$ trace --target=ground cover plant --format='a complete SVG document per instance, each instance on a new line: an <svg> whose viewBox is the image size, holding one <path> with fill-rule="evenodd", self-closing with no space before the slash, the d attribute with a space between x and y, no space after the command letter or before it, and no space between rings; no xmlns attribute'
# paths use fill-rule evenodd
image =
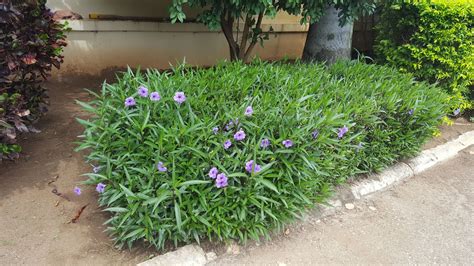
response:
<svg viewBox="0 0 474 266"><path fill-rule="evenodd" d="M7 4L1 5L0 12L0 145L0 161L4 158L16 158L21 149L16 142L17 135L22 132L36 132L36 130L30 125L46 112L48 103L46 89L40 84L49 74L53 67L59 68L63 60L61 53L63 48L66 44L64 31L66 30L65 26L53 20L51 11L45 6L46 0L31 2L20 1L17 5Z"/></svg>
<svg viewBox="0 0 474 266"><path fill-rule="evenodd" d="M439 83L450 95L449 101L452 111L456 113L473 107L474 97L474 2L470 0L433 0L431 1L419 1L386 7L382 13L378 27L378 31L375 49L380 62L390 64L402 71L412 73L416 78L433 83Z"/></svg>
<svg viewBox="0 0 474 266"><path fill-rule="evenodd" d="M317 64L302 64L268 63L256 61L249 65L239 63L223 63L209 69L195 69L178 67L169 72L148 71L123 73L115 84L104 84L92 102L80 104L93 115L89 120L78 119L85 129L77 150L88 150L87 160L96 167L88 175L88 184L94 184L100 195L100 205L113 214L108 222L108 229L119 245L130 245L139 240L162 249L168 241L176 244L206 238L222 240L235 239L243 241L269 235L270 230L280 228L329 195L332 187L360 174L380 170L398 159L416 154L423 143L435 133L446 109L443 100L447 96L439 89L427 84L414 82L411 76L402 74L390 68L353 62L340 62L328 67Z"/></svg>

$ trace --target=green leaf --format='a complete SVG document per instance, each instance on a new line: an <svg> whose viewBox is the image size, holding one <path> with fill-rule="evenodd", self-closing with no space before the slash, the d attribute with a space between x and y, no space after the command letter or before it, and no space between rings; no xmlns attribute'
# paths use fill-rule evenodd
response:
<svg viewBox="0 0 474 266"><path fill-rule="evenodd" d="M261 178L256 179L257 183L260 184L261 184L270 189L274 191L279 194L279 192L275 185L271 182L268 180Z"/></svg>
<svg viewBox="0 0 474 266"><path fill-rule="evenodd" d="M130 211L126 208L120 207L112 207L104 209L104 211L115 212L126 212Z"/></svg>
<svg viewBox="0 0 474 266"><path fill-rule="evenodd" d="M212 182L208 180L188 180L190 181L186 181L179 184L178 187L188 186L192 185L201 184L209 184Z"/></svg>

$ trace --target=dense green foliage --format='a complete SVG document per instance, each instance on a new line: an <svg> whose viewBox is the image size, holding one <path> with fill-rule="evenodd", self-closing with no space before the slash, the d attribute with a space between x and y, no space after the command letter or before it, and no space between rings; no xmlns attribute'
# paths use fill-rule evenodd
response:
<svg viewBox="0 0 474 266"><path fill-rule="evenodd" d="M177 243L208 238L221 240L238 239L242 241L268 236L270 229L279 228L318 202L325 200L333 186L359 174L380 170L398 159L416 154L424 142L432 136L446 110L441 102L446 95L435 87L413 81L409 75L403 75L390 68L353 62L337 63L329 68L322 65L253 62L250 66L239 63L221 64L209 69L187 69L182 67L163 73L153 70L142 73L127 72L114 84L104 84L100 93L91 92L96 98L89 103L79 103L93 115L89 120L78 120L85 128L78 150L88 150L87 160L101 168L94 173L88 173L90 183L106 187L100 197L100 204L113 214L107 225L118 243L131 245L134 241L141 240L162 249L167 241ZM208 176L213 166L229 180L214 180ZM176 92L184 92L186 99L181 105L174 100ZM246 166L250 160L254 160L256 173L250 174ZM157 102L149 98L151 92L159 92L160 98ZM243 137L234 135L241 130L245 132L245 138L239 141ZM228 139L232 144L227 150L224 145Z"/></svg>
<svg viewBox="0 0 474 266"><path fill-rule="evenodd" d="M40 85L41 81L48 76L53 66L58 69L63 60L61 55L62 49L65 45L64 26L54 21L50 10L45 7L45 1L39 1L35 4L31 4L21 0L17 6L3 5L0 11L0 161L4 158L17 158L20 148L16 143L17 132L32 132L36 130L31 127L31 123L39 118L47 109L47 96L45 88Z"/></svg>
<svg viewBox="0 0 474 266"><path fill-rule="evenodd" d="M380 61L396 67L402 71L412 73L416 78L433 83L437 82L449 92L451 109L467 109L471 107L474 97L474 2L467 0L448 1L444 0L438 0L429 2L423 1L412 4L406 4L385 8L380 19L376 49Z"/></svg>

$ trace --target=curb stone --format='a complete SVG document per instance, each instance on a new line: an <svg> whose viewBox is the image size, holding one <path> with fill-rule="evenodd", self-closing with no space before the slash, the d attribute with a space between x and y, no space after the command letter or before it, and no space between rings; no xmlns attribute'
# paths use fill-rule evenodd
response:
<svg viewBox="0 0 474 266"><path fill-rule="evenodd" d="M455 156L462 150L473 144L474 146L474 131L469 131L459 136L458 138L430 149L424 151L418 156L407 161L398 163L390 167L378 174L369 175L369 180L363 180L351 186L351 190L354 198L359 199L374 192L382 190L395 183L411 177L428 169L439 163Z"/></svg>
<svg viewBox="0 0 474 266"><path fill-rule="evenodd" d="M144 262L137 264L137 266L184 266L198 266L205 265L208 261L205 253L201 247L195 244L191 244L180 248L175 251L160 255L153 258Z"/></svg>
<svg viewBox="0 0 474 266"><path fill-rule="evenodd" d="M422 172L441 162L456 156L460 151L474 144L474 131L470 131L461 135L456 139L424 151L418 156L404 162L400 162L390 167L378 174L372 174L368 175L367 179L360 181L348 187L341 187L334 196L327 201L327 204L319 204L319 217L326 217L334 214L345 206L345 203L351 202L373 193L383 190L392 185ZM192 244L180 248L175 251L164 254L138 264L137 266L156 266L167 265L202 266L217 258L216 254L212 252L206 254L197 244Z"/></svg>

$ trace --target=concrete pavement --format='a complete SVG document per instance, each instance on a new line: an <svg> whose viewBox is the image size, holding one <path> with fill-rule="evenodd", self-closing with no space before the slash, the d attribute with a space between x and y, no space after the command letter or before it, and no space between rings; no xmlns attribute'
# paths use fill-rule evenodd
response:
<svg viewBox="0 0 474 266"><path fill-rule="evenodd" d="M292 265L317 264L473 264L474 257L474 146L470 146L455 157L405 181L387 191L376 193L363 200L354 202L355 207L350 210L345 208L338 214L322 219L310 216L307 221L298 223L288 228L284 234L277 235L273 240L258 244L251 244L237 255L224 255L210 265Z"/></svg>

